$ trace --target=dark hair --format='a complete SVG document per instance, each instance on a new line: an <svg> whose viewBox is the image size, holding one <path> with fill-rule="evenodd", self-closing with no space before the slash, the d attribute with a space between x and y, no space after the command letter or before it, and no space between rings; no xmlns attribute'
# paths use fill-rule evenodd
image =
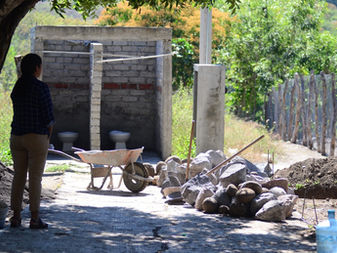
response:
<svg viewBox="0 0 337 253"><path fill-rule="evenodd" d="M32 75L35 73L37 65L39 67L40 67L42 63L42 60L40 56L36 54L32 53L29 53L22 58L20 66L22 74L23 75Z"/></svg>

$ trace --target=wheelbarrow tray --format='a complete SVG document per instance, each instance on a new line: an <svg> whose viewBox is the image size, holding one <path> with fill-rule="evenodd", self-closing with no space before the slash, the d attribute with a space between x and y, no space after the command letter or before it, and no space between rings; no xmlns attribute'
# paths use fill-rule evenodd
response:
<svg viewBox="0 0 337 253"><path fill-rule="evenodd" d="M75 152L81 159L84 162L91 164L107 165L114 166L127 165L127 164L136 162L143 150L143 146L142 148L132 149L128 149L106 150L99 150L79 151Z"/></svg>

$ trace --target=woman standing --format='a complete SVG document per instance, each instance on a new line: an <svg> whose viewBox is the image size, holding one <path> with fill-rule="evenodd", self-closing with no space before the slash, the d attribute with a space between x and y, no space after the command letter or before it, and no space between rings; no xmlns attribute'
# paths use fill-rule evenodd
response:
<svg viewBox="0 0 337 253"><path fill-rule="evenodd" d="M41 189L41 182L48 151L49 141L51 135L54 122L52 103L48 85L36 79L41 75L42 69L42 60L37 54L28 54L21 60L21 69L22 75L17 81L11 94L13 106L13 120L11 126L12 127L10 141L10 147L14 164L14 175L11 192L11 208L14 212L14 216L10 219L11 227L19 227L21 224L21 217L23 194L27 176L27 171L29 174L29 207L31 214L30 229L43 229L48 228L48 224L44 223L39 216Z"/></svg>

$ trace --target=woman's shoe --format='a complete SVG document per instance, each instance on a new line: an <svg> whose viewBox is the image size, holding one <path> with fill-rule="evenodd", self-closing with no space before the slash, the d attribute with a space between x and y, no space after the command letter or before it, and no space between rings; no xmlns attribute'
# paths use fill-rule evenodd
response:
<svg viewBox="0 0 337 253"><path fill-rule="evenodd" d="M10 218L10 227L15 228L20 227L21 225L21 218L15 218L14 216Z"/></svg>
<svg viewBox="0 0 337 253"><path fill-rule="evenodd" d="M48 224L43 222L40 217L37 221L36 221L32 219L31 218L30 225L30 229L46 229L48 228Z"/></svg>

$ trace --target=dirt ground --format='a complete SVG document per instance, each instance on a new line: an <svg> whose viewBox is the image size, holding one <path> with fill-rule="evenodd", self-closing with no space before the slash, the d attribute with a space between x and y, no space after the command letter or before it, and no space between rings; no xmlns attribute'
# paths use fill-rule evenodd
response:
<svg viewBox="0 0 337 253"><path fill-rule="evenodd" d="M310 150L305 147L288 143L282 143L283 147L286 151L285 156L278 158L275 164L276 172L275 177L284 177L288 178L290 185L294 188L295 194L300 195L295 208L296 215L308 224L308 230L303 233L303 237L311 241L315 241L314 226L318 223L327 219L327 211L337 207L337 176L337 158L324 158L316 152ZM56 195L54 194L63 182L63 173L46 173L43 177L43 189L42 198L46 200L55 198ZM9 188L12 178L11 172L0 164L0 198L9 204ZM25 202L27 202L28 195L25 191Z"/></svg>

